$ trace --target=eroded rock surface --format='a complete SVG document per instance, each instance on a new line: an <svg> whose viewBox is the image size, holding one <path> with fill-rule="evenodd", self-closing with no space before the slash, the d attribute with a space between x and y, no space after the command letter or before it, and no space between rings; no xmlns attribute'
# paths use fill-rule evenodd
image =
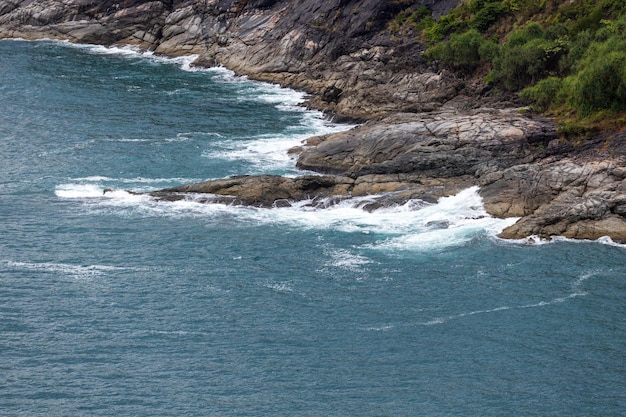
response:
<svg viewBox="0 0 626 417"><path fill-rule="evenodd" d="M481 109L460 114L456 109L420 114L397 114L353 130L315 139L316 146L304 149L297 162L300 168L355 177L376 174L414 174L420 177L447 178L466 176L482 176L508 167L521 160L534 157L533 149L546 146L557 136L554 127L544 119L536 120L521 116L514 110Z"/></svg>
<svg viewBox="0 0 626 417"><path fill-rule="evenodd" d="M498 178L484 185L481 191L488 212L503 217L511 216L522 217L516 224L504 230L500 236L507 238L521 238L531 235L538 235L542 237L559 236L581 239L597 239L603 236L609 236L616 241L626 243L626 134L598 138L587 145L586 149L568 153L561 158L545 158L539 163L514 166L499 173Z"/></svg>
<svg viewBox="0 0 626 417"><path fill-rule="evenodd" d="M346 197L354 184L354 180L350 178L337 176L323 176L311 175L294 178L289 178L273 175L262 175L258 176L240 176L203 182L165 189L149 193L151 195L159 199L173 201L182 199L191 194L200 195L200 199L210 202L228 203L262 207L269 207L290 205L291 202L317 198L333 197Z"/></svg>

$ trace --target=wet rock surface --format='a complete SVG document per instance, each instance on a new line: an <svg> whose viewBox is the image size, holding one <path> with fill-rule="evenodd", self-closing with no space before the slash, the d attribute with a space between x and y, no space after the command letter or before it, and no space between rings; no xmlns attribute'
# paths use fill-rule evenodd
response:
<svg viewBox="0 0 626 417"><path fill-rule="evenodd" d="M258 176L240 176L203 182L165 189L148 193L158 199L172 201L183 199L190 194L199 195L208 202L214 202L264 207L287 206L292 202L317 198L336 197L342 197L348 194L354 183L351 178L336 176L323 176L311 175L294 178L289 178L273 175L262 175Z"/></svg>

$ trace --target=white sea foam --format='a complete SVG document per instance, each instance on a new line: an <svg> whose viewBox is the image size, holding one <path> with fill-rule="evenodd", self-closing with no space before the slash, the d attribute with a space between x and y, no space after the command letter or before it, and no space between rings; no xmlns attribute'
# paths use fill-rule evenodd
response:
<svg viewBox="0 0 626 417"><path fill-rule="evenodd" d="M336 248L325 252L327 259L325 266L327 268L337 269L349 271L360 271L366 265L372 263L372 260L362 255L356 254L348 250Z"/></svg>
<svg viewBox="0 0 626 417"><path fill-rule="evenodd" d="M527 304L510 306L501 306L489 309L471 311L467 312L434 318L425 322L421 322L416 324L427 326L441 324L457 319L477 315L493 313L510 310L536 308L540 308L560 304L579 297L584 297L588 295L588 291L583 290L582 287L586 281L597 275L596 271L591 273L584 273L573 281L570 286L570 292L561 296L550 299Z"/></svg>
<svg viewBox="0 0 626 417"><path fill-rule="evenodd" d="M136 270L135 268L118 267L107 265L78 265L63 263L39 262L18 262L7 260L1 262L6 268L11 269L34 271L45 273L52 273L81 279L104 275L111 272L117 271Z"/></svg>
<svg viewBox="0 0 626 417"><path fill-rule="evenodd" d="M601 237L596 240L572 239L561 236L552 236L548 238L533 235L522 239L500 240L503 244L526 245L531 245L536 246L556 244L565 242L578 244L585 243L597 243L609 246L624 248L626 248L626 244L614 242L609 236L605 236Z"/></svg>
<svg viewBox="0 0 626 417"><path fill-rule="evenodd" d="M58 197L68 199L75 199L94 198L103 196L103 189L95 184L61 184L55 187L55 193Z"/></svg>
<svg viewBox="0 0 626 417"><path fill-rule="evenodd" d="M342 125L333 123L326 118L322 112L306 109L300 105L305 101L305 94L294 90L267 83L257 82L252 83L244 77L238 77L229 73L225 73L220 75L226 82L237 83L239 100L273 104L281 111L300 112L300 121L298 125L290 126L282 132L273 134L265 134L221 140L215 143L216 147L203 152L202 156L211 159L217 158L234 161L240 160L248 162L250 169L249 174L280 170L287 171L292 170L295 164L294 158L287 152L292 148L302 145L303 141L312 136L328 134L347 130L355 126L346 124Z"/></svg>
<svg viewBox="0 0 626 417"><path fill-rule="evenodd" d="M219 204L207 204L201 201L207 196L189 194L185 199L173 202L157 201L146 195L139 195L123 191L104 192L103 184L107 184L108 177L86 177L84 182L66 183L57 186L55 192L59 198L83 201L88 210L99 209L113 210L125 215L130 214L151 216L196 217L208 220L221 219L225 216L235 219L243 225L284 225L295 228L325 230L334 230L347 233L362 233L370 236L370 243L363 245L363 249L399 251L431 250L464 244L479 235L494 235L516 220L514 219L503 220L489 217L484 210L476 187L464 191L455 196L440 199L435 205L416 200L398 206L379 209L371 212L363 209L364 205L385 196L371 196L345 199L338 202L329 200L316 201L308 200L295 203L289 207L267 209ZM335 267L358 269L369 262L368 258L338 254L336 258L330 257L330 261ZM150 180L144 179L132 179L136 183L147 181L143 186L154 185L159 181L168 182L167 179Z"/></svg>
<svg viewBox="0 0 626 417"><path fill-rule="evenodd" d="M482 204L482 200L478 192L478 187L473 187L463 191L456 195L442 198L435 204L416 210L406 210L401 222L391 222L392 228L390 232L398 234L374 245L375 248L394 250L425 250L460 245L481 234L494 236L506 227L513 224L518 219L496 219L487 214Z"/></svg>
<svg viewBox="0 0 626 417"><path fill-rule="evenodd" d="M232 161L236 161L240 160L249 163L249 169L248 174L263 173L274 170L288 170L293 168L295 163L292 157L288 154L288 150L300 143L301 137L290 137L283 135L260 135L244 139L239 139L223 140L215 144L213 148L202 153L202 157L210 159L222 159Z"/></svg>
<svg viewBox="0 0 626 417"><path fill-rule="evenodd" d="M72 43L68 41L63 40L59 41L54 41L70 47L76 48L95 55L109 55L123 57L142 58L161 63L172 63L180 66L183 71L191 71L202 70L202 67L195 67L191 64L198 58L198 55L191 55L176 57L168 57L156 54L152 51L147 51L132 45L115 46L108 46L92 44L88 44Z"/></svg>
<svg viewBox="0 0 626 417"><path fill-rule="evenodd" d="M198 178L184 178L180 177L176 178L147 178L143 177L125 178L115 178L103 176L89 176L85 177L72 178L69 180L73 181L95 183L99 184L107 182L116 183L136 184L139 183L154 184L171 183L175 184L195 182L199 182L205 180Z"/></svg>
<svg viewBox="0 0 626 417"><path fill-rule="evenodd" d="M361 330L368 331L383 332L388 331L394 329L394 326L390 325L387 325L383 326L377 326L364 328Z"/></svg>
<svg viewBox="0 0 626 417"><path fill-rule="evenodd" d="M291 127L278 134L263 134L247 137L241 137L216 141L212 148L203 152L201 156L211 159L219 158L231 161L246 161L250 168L249 174L267 173L269 171L293 171L295 167L295 158L288 151L303 144L304 140L312 136L321 135L344 131L354 126L348 125L340 125L334 124L325 119L321 112L307 111L302 114L300 125Z"/></svg>
<svg viewBox="0 0 626 417"><path fill-rule="evenodd" d="M217 149L206 150L202 153L202 157L210 159L222 159L230 161L245 161L249 166L247 174L254 174L265 173L273 171L286 171L293 170L295 166L294 158L288 154L288 150L293 147L298 145L304 137L302 135L289 137L282 135L264 135L250 138L246 140L230 140L222 141L216 145Z"/></svg>
<svg viewBox="0 0 626 417"><path fill-rule="evenodd" d="M87 44L73 43L66 40L51 41L62 45L78 49L91 53L101 55L133 56L140 56L144 54L139 48L132 46L107 46L91 44ZM149 56L149 53L145 52L146 56Z"/></svg>
<svg viewBox="0 0 626 417"><path fill-rule="evenodd" d="M90 204L97 204L113 206L122 206L149 203L150 199L146 196L132 194L136 192L145 192L153 190L156 188L161 188L183 184L200 182L206 180L201 178L147 178L143 177L125 178L114 178L98 175L93 176L74 178L69 178L67 183L60 184L55 187L55 195L60 198L66 199L83 200L90 200ZM124 190L127 189L132 189L133 193Z"/></svg>
<svg viewBox="0 0 626 417"><path fill-rule="evenodd" d="M263 286L267 288L280 293L290 293L294 291L290 284L287 282L266 282Z"/></svg>

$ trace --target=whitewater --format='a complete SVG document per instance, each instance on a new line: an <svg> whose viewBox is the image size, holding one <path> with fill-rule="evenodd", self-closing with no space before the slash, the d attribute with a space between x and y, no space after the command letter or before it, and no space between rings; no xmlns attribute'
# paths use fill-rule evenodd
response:
<svg viewBox="0 0 626 417"><path fill-rule="evenodd" d="M166 58L130 48L12 40L0 42L0 259L0 414L16 416L46 415L349 416L419 416L620 415L626 407L626 279L625 248L604 238L596 242L577 242L564 239L503 241L496 235L517 219L496 219L486 213L476 186L433 203L417 200L372 211L364 209L386 195L376 195L332 201L304 201L271 209L207 203L194 194L175 202L158 201L141 192L234 175L300 175L288 150L311 136L351 129L303 106L304 93L242 78L224 68L198 68L191 64L196 57Z"/></svg>

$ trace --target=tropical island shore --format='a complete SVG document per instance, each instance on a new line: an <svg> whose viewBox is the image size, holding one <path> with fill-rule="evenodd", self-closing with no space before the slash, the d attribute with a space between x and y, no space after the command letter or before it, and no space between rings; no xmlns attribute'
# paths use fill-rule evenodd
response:
<svg viewBox="0 0 626 417"><path fill-rule="evenodd" d="M186 193L204 193L233 202L267 207L305 198L389 193L389 204L399 204L413 197L430 201L478 185L487 213L497 217L520 217L519 221L502 232L500 237L511 238L562 236L579 239L596 239L607 235L617 242L626 242L626 133L619 123L574 137L565 135L555 119L530 110L515 92L521 85L504 88L503 69L493 82L484 81L489 64L482 55L466 61L448 60L444 47L455 48L449 42L484 31L497 31L496 24L517 15L496 1L386 1L188 0L141 1L47 0L42 1L10 0L0 6L0 38L53 39L108 45L132 45L167 56L197 55L196 66L222 65L253 79L272 82L305 91L310 95L307 105L327 112L338 120L360 121L360 126L349 131L308 139L302 147L292 150L300 168L323 174L289 178L270 176L228 178L152 192L158 198L175 199ZM425 33L434 38L440 25L465 12L452 13L457 6L476 7L470 29L460 35L450 29L440 37L439 49L427 48L427 41L416 41ZM553 75L551 64L545 63L545 73ZM493 45L479 41L481 51ZM501 33L499 42L507 42L507 33ZM539 79L545 74L529 74Z"/></svg>

